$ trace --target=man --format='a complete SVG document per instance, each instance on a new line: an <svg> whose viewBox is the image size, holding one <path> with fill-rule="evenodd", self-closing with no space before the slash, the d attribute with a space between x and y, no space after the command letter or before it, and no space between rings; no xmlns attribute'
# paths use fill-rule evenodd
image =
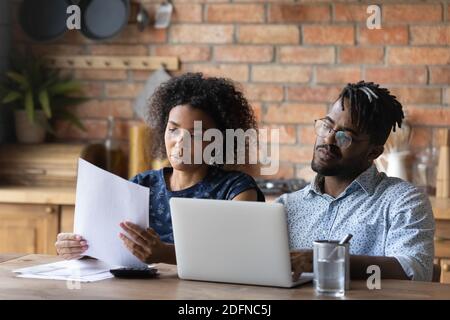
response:
<svg viewBox="0 0 450 320"><path fill-rule="evenodd" d="M312 251L313 241L326 239L339 240L349 233L353 235L350 245L350 272L352 278L368 278L367 267L374 264L380 267L382 278L430 281L432 277L434 250L433 238L434 234L434 221L431 206L427 196L409 183L397 178L388 177L383 173L378 172L373 162L384 150L383 146L392 130L400 126L404 117L401 104L385 89L376 84L362 81L355 84L347 84L325 118L316 120L315 127L317 137L311 167L317 174L313 182L303 189L293 193L282 195L277 201L284 204L287 214L289 228L292 264L295 278L303 272L312 271Z"/></svg>

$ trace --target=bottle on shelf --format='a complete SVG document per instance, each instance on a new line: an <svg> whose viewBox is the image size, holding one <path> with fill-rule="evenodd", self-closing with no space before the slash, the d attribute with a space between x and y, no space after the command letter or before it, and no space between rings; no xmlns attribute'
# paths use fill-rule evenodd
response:
<svg viewBox="0 0 450 320"><path fill-rule="evenodd" d="M115 130L115 120L113 116L108 116L108 129L106 138L104 142L105 152L106 152L105 159L105 169L110 172L122 177L126 177L126 161L124 152L121 150L119 141L115 138L114 134Z"/></svg>

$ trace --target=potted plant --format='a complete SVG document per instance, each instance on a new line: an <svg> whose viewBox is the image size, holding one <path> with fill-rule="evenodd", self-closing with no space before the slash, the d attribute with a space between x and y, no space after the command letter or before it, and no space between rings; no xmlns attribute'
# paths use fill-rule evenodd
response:
<svg viewBox="0 0 450 320"><path fill-rule="evenodd" d="M80 86L79 82L66 78L61 77L58 70L47 67L44 60L31 55L26 56L19 56L11 62L11 68L5 73L4 78L0 85L0 104L8 105L12 105L14 109L15 127L17 140L21 143L44 143L47 133L54 134L55 132L50 120L59 119L64 119L69 121L80 129L85 130L83 125L77 117L67 109L87 99L80 97Z"/></svg>

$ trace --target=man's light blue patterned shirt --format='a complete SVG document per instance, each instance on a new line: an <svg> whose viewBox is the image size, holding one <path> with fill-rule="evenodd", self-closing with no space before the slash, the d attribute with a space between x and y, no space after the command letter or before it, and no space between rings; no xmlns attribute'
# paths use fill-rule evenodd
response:
<svg viewBox="0 0 450 320"><path fill-rule="evenodd" d="M321 239L339 240L349 233L353 235L350 245L350 253L356 255L383 256L395 257L399 262L407 275L414 280L430 281L432 277L434 250L434 231L435 225L431 206L428 197L411 184L400 179L389 177L379 172L373 164L356 179L336 198L321 192L319 184L323 177L318 174L311 184L301 190L288 194L283 195L276 201L284 204L288 220L291 249L299 249L312 248L313 241Z"/></svg>

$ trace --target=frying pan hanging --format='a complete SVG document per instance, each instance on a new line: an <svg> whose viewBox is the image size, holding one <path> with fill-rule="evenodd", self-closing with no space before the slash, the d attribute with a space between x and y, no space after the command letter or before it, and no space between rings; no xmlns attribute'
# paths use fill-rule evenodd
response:
<svg viewBox="0 0 450 320"><path fill-rule="evenodd" d="M69 5L71 4L69 0L24 0L21 4L19 11L19 23L26 34L32 39L36 41L48 41L53 40L63 35L67 30L66 21L68 17L66 12Z"/></svg>
<svg viewBox="0 0 450 320"><path fill-rule="evenodd" d="M82 12L82 33L88 38L94 40L103 40L111 38L117 35L127 25L129 17L130 5L129 0L82 0L80 4Z"/></svg>

